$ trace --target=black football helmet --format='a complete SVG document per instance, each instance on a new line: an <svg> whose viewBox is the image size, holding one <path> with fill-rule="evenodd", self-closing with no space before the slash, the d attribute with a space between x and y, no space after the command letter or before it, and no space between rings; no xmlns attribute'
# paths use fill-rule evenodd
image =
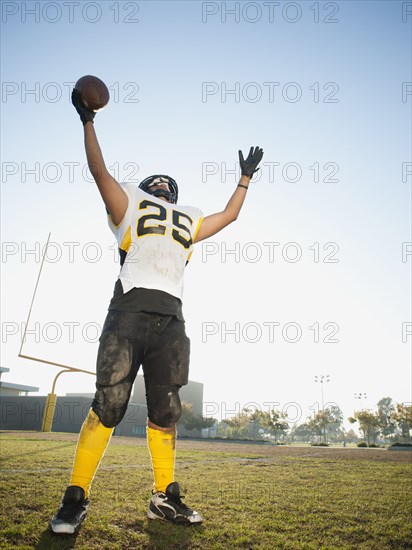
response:
<svg viewBox="0 0 412 550"><path fill-rule="evenodd" d="M176 204L178 197L178 186L175 180L169 176L165 175L153 175L146 178L139 184L139 188L148 193L156 197L164 197L170 202ZM163 189L158 189L154 191L151 191L151 187L159 183L167 183L169 190Z"/></svg>

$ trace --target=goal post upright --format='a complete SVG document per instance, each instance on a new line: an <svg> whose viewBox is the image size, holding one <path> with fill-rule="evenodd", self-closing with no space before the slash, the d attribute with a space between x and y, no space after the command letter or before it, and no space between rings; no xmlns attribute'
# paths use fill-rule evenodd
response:
<svg viewBox="0 0 412 550"><path fill-rule="evenodd" d="M47 395L43 417L41 431L46 432L51 432L54 416L57 400L57 395L55 392L55 388L58 377L65 372L80 372L96 376L94 372L81 369L55 362L27 355L22 353L29 322L42 271L47 252L47 249L50 241L51 233L49 232L48 238L44 250L42 259L32 298L29 309L19 352L18 357L62 368L62 370L55 377L53 381L51 393Z"/></svg>

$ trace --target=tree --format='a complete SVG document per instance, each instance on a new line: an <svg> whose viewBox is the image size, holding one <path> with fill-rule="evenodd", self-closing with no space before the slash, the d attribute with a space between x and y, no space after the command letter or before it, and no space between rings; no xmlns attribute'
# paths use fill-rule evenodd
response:
<svg viewBox="0 0 412 550"><path fill-rule="evenodd" d="M358 422L361 430L363 432L363 436L367 441L368 445L370 445L372 439L374 442L379 432L379 418L378 413L374 413L370 411L366 410L356 411L353 416L348 419L350 423L354 423Z"/></svg>
<svg viewBox="0 0 412 550"><path fill-rule="evenodd" d="M274 409L270 412L266 411L265 412L257 410L251 415L251 419L258 422L259 426L267 432L274 436L276 440L285 435L289 429L289 425L287 421L287 413Z"/></svg>
<svg viewBox="0 0 412 550"><path fill-rule="evenodd" d="M182 413L177 425L182 425L189 431L196 429L200 430L204 428L209 428L215 424L216 420L212 418L203 417L202 415L194 415L192 411L192 404L184 401L182 403Z"/></svg>
<svg viewBox="0 0 412 550"><path fill-rule="evenodd" d="M284 412L273 409L270 414L271 420L271 432L275 437L276 441L280 437L285 435L289 429L289 424L287 420L288 414Z"/></svg>
<svg viewBox="0 0 412 550"><path fill-rule="evenodd" d="M349 443L354 443L359 440L359 437L358 437L353 429L351 429L346 432L346 441Z"/></svg>
<svg viewBox="0 0 412 550"><path fill-rule="evenodd" d="M380 400L377 404L378 410L377 412L379 420L379 426L381 433L384 438L388 438L390 436L395 432L396 426L396 422L393 417L393 413L395 412L395 405L390 397L385 397Z"/></svg>
<svg viewBox="0 0 412 550"><path fill-rule="evenodd" d="M333 405L328 408L330 415L330 421L328 425L328 431L336 437L337 437L343 422L343 412L337 405Z"/></svg>
<svg viewBox="0 0 412 550"><path fill-rule="evenodd" d="M334 432L337 432L343 420L343 414L341 410L338 406L331 406L331 407L318 411L313 417L309 417L307 422L307 426L311 429L313 433L319 436L319 439L323 435L323 439L325 444L327 441L327 432L330 426Z"/></svg>
<svg viewBox="0 0 412 550"><path fill-rule="evenodd" d="M247 434L249 423L250 425L251 417L249 411L243 410L242 412L235 416L231 418L223 420L228 427L227 433L229 437L245 437Z"/></svg>
<svg viewBox="0 0 412 550"><path fill-rule="evenodd" d="M287 413L273 409L272 411L262 411L258 409L253 410L247 409L243 409L241 413L223 422L228 428L226 432L229 437L244 437L261 438L260 433L265 432L274 436L277 440L286 434L289 428L287 420Z"/></svg>
<svg viewBox="0 0 412 550"><path fill-rule="evenodd" d="M308 442L310 441L310 437L312 434L312 430L308 424L309 423L305 423L294 426L291 431L292 442L293 441L294 437L304 438L304 441Z"/></svg>
<svg viewBox="0 0 412 550"><path fill-rule="evenodd" d="M402 439L406 440L410 439L410 430L412 430L412 405L397 404L395 409L392 413L391 418L397 425L402 435Z"/></svg>
<svg viewBox="0 0 412 550"><path fill-rule="evenodd" d="M324 409L317 412L313 417L309 417L307 423L310 428L314 434L321 438L323 434L323 440L325 444L327 441L327 436L326 434L327 430L327 426L333 422L333 418L331 414L329 409Z"/></svg>

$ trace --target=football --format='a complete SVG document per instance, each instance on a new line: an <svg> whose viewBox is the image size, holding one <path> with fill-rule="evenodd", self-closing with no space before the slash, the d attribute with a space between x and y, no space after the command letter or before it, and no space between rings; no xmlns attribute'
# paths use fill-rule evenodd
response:
<svg viewBox="0 0 412 550"><path fill-rule="evenodd" d="M106 85L102 80L95 76L89 75L85 75L78 80L75 85L75 89L79 91L81 100L84 104L87 107L95 112L103 108L108 104L110 96L109 91Z"/></svg>

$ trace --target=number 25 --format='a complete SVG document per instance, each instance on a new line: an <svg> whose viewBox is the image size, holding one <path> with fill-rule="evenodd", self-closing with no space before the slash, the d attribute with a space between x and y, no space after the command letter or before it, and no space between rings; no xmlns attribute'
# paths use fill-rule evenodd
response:
<svg viewBox="0 0 412 550"><path fill-rule="evenodd" d="M140 237L147 235L160 235L164 236L166 233L166 226L161 224L151 225L145 225L148 220L166 221L167 217L167 210L163 206L148 200L144 200L138 206L139 210L143 210L149 207L153 207L157 209L159 213L151 213L140 217L137 226L137 236ZM188 215L173 209L172 214L172 222L175 227L172 231L172 238L179 243L186 249L192 245L192 240L189 228L181 222L181 218L186 218L192 226L193 221ZM179 229L184 231L188 235L188 239L179 231Z"/></svg>

